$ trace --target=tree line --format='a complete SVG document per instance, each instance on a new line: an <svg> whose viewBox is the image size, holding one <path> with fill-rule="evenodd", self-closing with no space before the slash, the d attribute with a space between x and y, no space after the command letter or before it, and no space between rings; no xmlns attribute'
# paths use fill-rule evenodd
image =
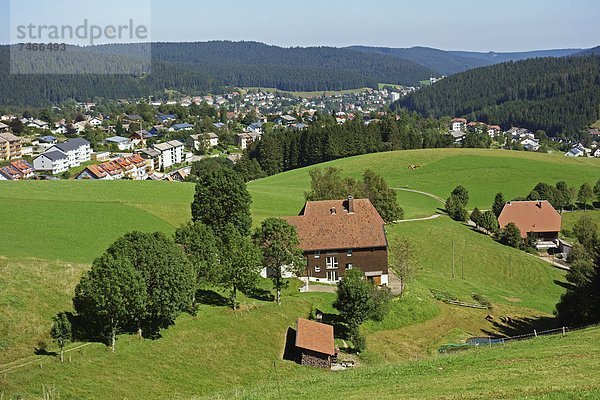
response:
<svg viewBox="0 0 600 400"><path fill-rule="evenodd" d="M311 179L311 190L305 193L305 200L310 201L337 200L344 199L350 196L357 198L364 198L369 199L382 218L387 223L392 223L400 220L404 218L404 210L398 205L396 191L390 188L387 183L381 176L370 170L365 170L363 174L363 181L359 182L351 177L342 178L341 174L342 170L333 167L329 167L324 170L316 168L309 172Z"/></svg>
<svg viewBox="0 0 600 400"><path fill-rule="evenodd" d="M559 134L576 135L600 118L600 57L591 55L583 57L541 58L500 64L484 68L479 68L451 76L429 87L411 94L392 105L392 109L405 108L431 117L452 116L463 116L471 120L492 124L499 124L506 129L515 126L523 126L533 131L542 130L552 136Z"/></svg>
<svg viewBox="0 0 600 400"><path fill-rule="evenodd" d="M575 224L572 229L573 236L577 238L577 242L573 246L567 258L570 268L566 276L566 290L556 308L555 314L565 325L578 326L600 323L600 237L597 222L590 216L584 214Z"/></svg>
<svg viewBox="0 0 600 400"><path fill-rule="evenodd" d="M366 124L361 120L350 121L342 125L331 123L323 124L318 121L304 130L277 129L265 136L248 149L248 158L256 160L266 175L273 175L281 172L347 157L379 152L397 150L454 147L454 139L447 134L448 128L446 121L421 117L414 113L400 112L398 116L392 115L384 117L378 122Z"/></svg>

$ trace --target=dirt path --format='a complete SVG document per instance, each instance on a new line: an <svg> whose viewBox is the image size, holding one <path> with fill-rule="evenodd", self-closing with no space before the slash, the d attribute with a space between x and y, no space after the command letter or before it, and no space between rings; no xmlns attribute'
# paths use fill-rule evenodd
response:
<svg viewBox="0 0 600 400"><path fill-rule="evenodd" d="M17 360L11 363L0 366L0 374L4 374L27 366L42 360L49 356L31 356L34 358L24 363L23 360ZM75 347L65 350L65 354L88 346L93 343L85 343Z"/></svg>
<svg viewBox="0 0 600 400"><path fill-rule="evenodd" d="M421 191L405 188L391 188L391 189L399 191L403 191L408 192L420 194L434 199L435 200L445 205L445 200L442 198L436 195L427 192Z"/></svg>
<svg viewBox="0 0 600 400"><path fill-rule="evenodd" d="M394 222L396 223L400 223L413 222L424 221L433 220L438 218L442 215L438 214L434 214L436 215L428 216L430 217L412 219L400 220Z"/></svg>

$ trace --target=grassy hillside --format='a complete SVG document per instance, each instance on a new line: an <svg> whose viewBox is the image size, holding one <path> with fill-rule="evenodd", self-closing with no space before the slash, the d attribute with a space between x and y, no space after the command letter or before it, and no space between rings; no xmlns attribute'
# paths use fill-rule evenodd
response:
<svg viewBox="0 0 600 400"><path fill-rule="evenodd" d="M0 350L0 393L7 397L41 398L42 385L57 388L61 399L143 398L148 399L209 397L233 387L244 388L259 384L270 385L277 381L322 379L330 376L330 372L301 367L293 363L281 360L287 327L294 327L296 318L307 315L312 306L330 314L334 311L331 305L336 295L329 293L299 294L299 283L294 281L285 293L282 306L242 296L242 309L236 313L216 303L201 306L196 316L184 315L178 319L176 325L164 332L162 339L141 341L134 336L119 336L115 355L101 344L93 344L67 353L67 363L61 364L56 357L30 355L36 342L27 335L34 334L50 343L44 331L54 310L67 308L76 275L81 272L77 267L58 286L53 277L63 267L8 262L3 271L20 271L8 275L11 288L7 294L0 292L1 322L11 329L10 340L5 342L8 349ZM417 282L412 283L405 298L394 300L390 314L380 323L369 323L364 327L370 349L361 357L362 369L368 374L372 367L431 357L440 345L468 337L503 332L504 327L495 326L484 318L490 311L458 308L435 302L426 288ZM499 305L493 312L497 315L538 315L528 310ZM12 332L17 326L22 335L16 337ZM263 289L270 288L270 282L262 281ZM37 289L19 290L28 285ZM49 351L55 351L56 347L51 344Z"/></svg>
<svg viewBox="0 0 600 400"><path fill-rule="evenodd" d="M323 394L343 393L343 398L354 399L374 398L381 399L549 399L596 399L600 397L600 382L596 375L600 367L600 330L596 329L559 337L540 338L499 347L474 350L465 353L435 358L430 360L336 373L325 374L258 385L251 389L224 392L223 398L263 399L297 399L328 398Z"/></svg>
<svg viewBox="0 0 600 400"><path fill-rule="evenodd" d="M554 281L560 282L565 274L555 269L550 268L548 264L532 256L497 243L490 238L446 217L435 220L400 224L388 228L388 235L399 235L407 237L413 245L416 259L420 268L415 279L427 288L448 292L466 301L470 301L472 294L477 293L486 297L496 304L516 305L551 313L555 304L565 290ZM452 278L452 245L453 241L455 256L455 279ZM464 279L462 278L464 264Z"/></svg>
<svg viewBox="0 0 600 400"><path fill-rule="evenodd" d="M541 181L553 184L560 180L564 180L570 185L580 185L586 181L595 181L600 171L600 160L592 159L572 159L559 155L493 150L463 149L433 149L382 153L353 157L319 165L320 168L332 166L342 169L346 175L359 177L367 167L383 175L392 187L422 190L446 198L455 186L462 184L469 190L471 199L468 207L489 209L497 192L502 191L507 199L527 195L536 184ZM254 198L253 215L256 220L271 216L295 214L301 210L304 201L303 194L310 185L308 172L316 166L295 170L250 183L249 188ZM409 218L416 215L433 214L439 205L435 202L416 194L399 193L400 204L406 204ZM408 169L411 165L421 166L415 171Z"/></svg>
<svg viewBox="0 0 600 400"><path fill-rule="evenodd" d="M27 181L15 183L0 181L0 202L7 206L0 207L0 219L11 240L0 240L0 255L22 258L35 258L76 262L90 262L102 253L106 247L122 234L130 230L174 232L175 227L190 219L190 206L193 196L193 185L156 182L130 182L126 181L104 182L66 181Z"/></svg>

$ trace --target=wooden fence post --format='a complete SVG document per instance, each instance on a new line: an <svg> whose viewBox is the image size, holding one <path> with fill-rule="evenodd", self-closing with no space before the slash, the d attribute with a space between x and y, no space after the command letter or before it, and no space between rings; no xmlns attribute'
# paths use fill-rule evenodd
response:
<svg viewBox="0 0 600 400"><path fill-rule="evenodd" d="M536 338L538 337L537 330L534 329L534 334Z"/></svg>

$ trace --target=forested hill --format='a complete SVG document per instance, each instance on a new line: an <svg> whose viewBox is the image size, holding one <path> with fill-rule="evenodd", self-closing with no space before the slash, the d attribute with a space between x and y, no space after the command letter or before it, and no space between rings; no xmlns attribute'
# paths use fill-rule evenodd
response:
<svg viewBox="0 0 600 400"><path fill-rule="evenodd" d="M446 51L424 47L402 48L368 47L364 46L353 46L352 49L369 54L389 55L400 59L409 60L434 70L443 75L449 75L465 71L474 68L491 65L492 63L478 58L459 55L455 55Z"/></svg>
<svg viewBox="0 0 600 400"><path fill-rule="evenodd" d="M430 69L409 61L383 55L368 55L354 50L322 47L306 48L284 48L252 42L205 42L201 43L152 43L153 70L149 76L87 75L76 75L16 76L8 74L10 57L8 46L0 46L0 105L22 105L39 106L71 99L88 100L99 97L108 98L138 98L143 96L160 95L168 88L187 93L200 93L204 91L216 91L225 86L270 87L288 91L318 91L352 89L363 87L377 87L378 83L389 83L412 86L437 74ZM106 45L77 50L91 53L87 62L107 62L101 58L110 57L121 58L138 53L133 45Z"/></svg>
<svg viewBox="0 0 600 400"><path fill-rule="evenodd" d="M295 91L333 90L352 89L366 86L375 88L380 83L391 83L412 86L417 85L419 81L439 74L428 68L411 61L403 60L384 55L366 55L353 50L328 47L285 48L254 42L235 42L220 41L201 43L155 43L152 47L153 59L174 63L188 63L231 85L248 86L275 87L282 90Z"/></svg>
<svg viewBox="0 0 600 400"><path fill-rule="evenodd" d="M475 69L451 76L429 87L409 95L392 105L393 109L404 108L429 116L464 116L470 119L490 123L499 124L506 128L513 126L521 126L534 130L544 130L552 136L558 133L571 134L581 131L600 118L600 56L582 56L581 57L543 58L504 63L489 67Z"/></svg>
<svg viewBox="0 0 600 400"><path fill-rule="evenodd" d="M486 52L447 51L425 47L398 48L355 46L349 48L355 50L371 54L389 55L401 59L411 61L424 66L444 75L450 75L461 72L480 67L489 66L508 61L518 61L532 58L551 57L561 57L573 55L583 50L581 49L566 49L503 53Z"/></svg>

